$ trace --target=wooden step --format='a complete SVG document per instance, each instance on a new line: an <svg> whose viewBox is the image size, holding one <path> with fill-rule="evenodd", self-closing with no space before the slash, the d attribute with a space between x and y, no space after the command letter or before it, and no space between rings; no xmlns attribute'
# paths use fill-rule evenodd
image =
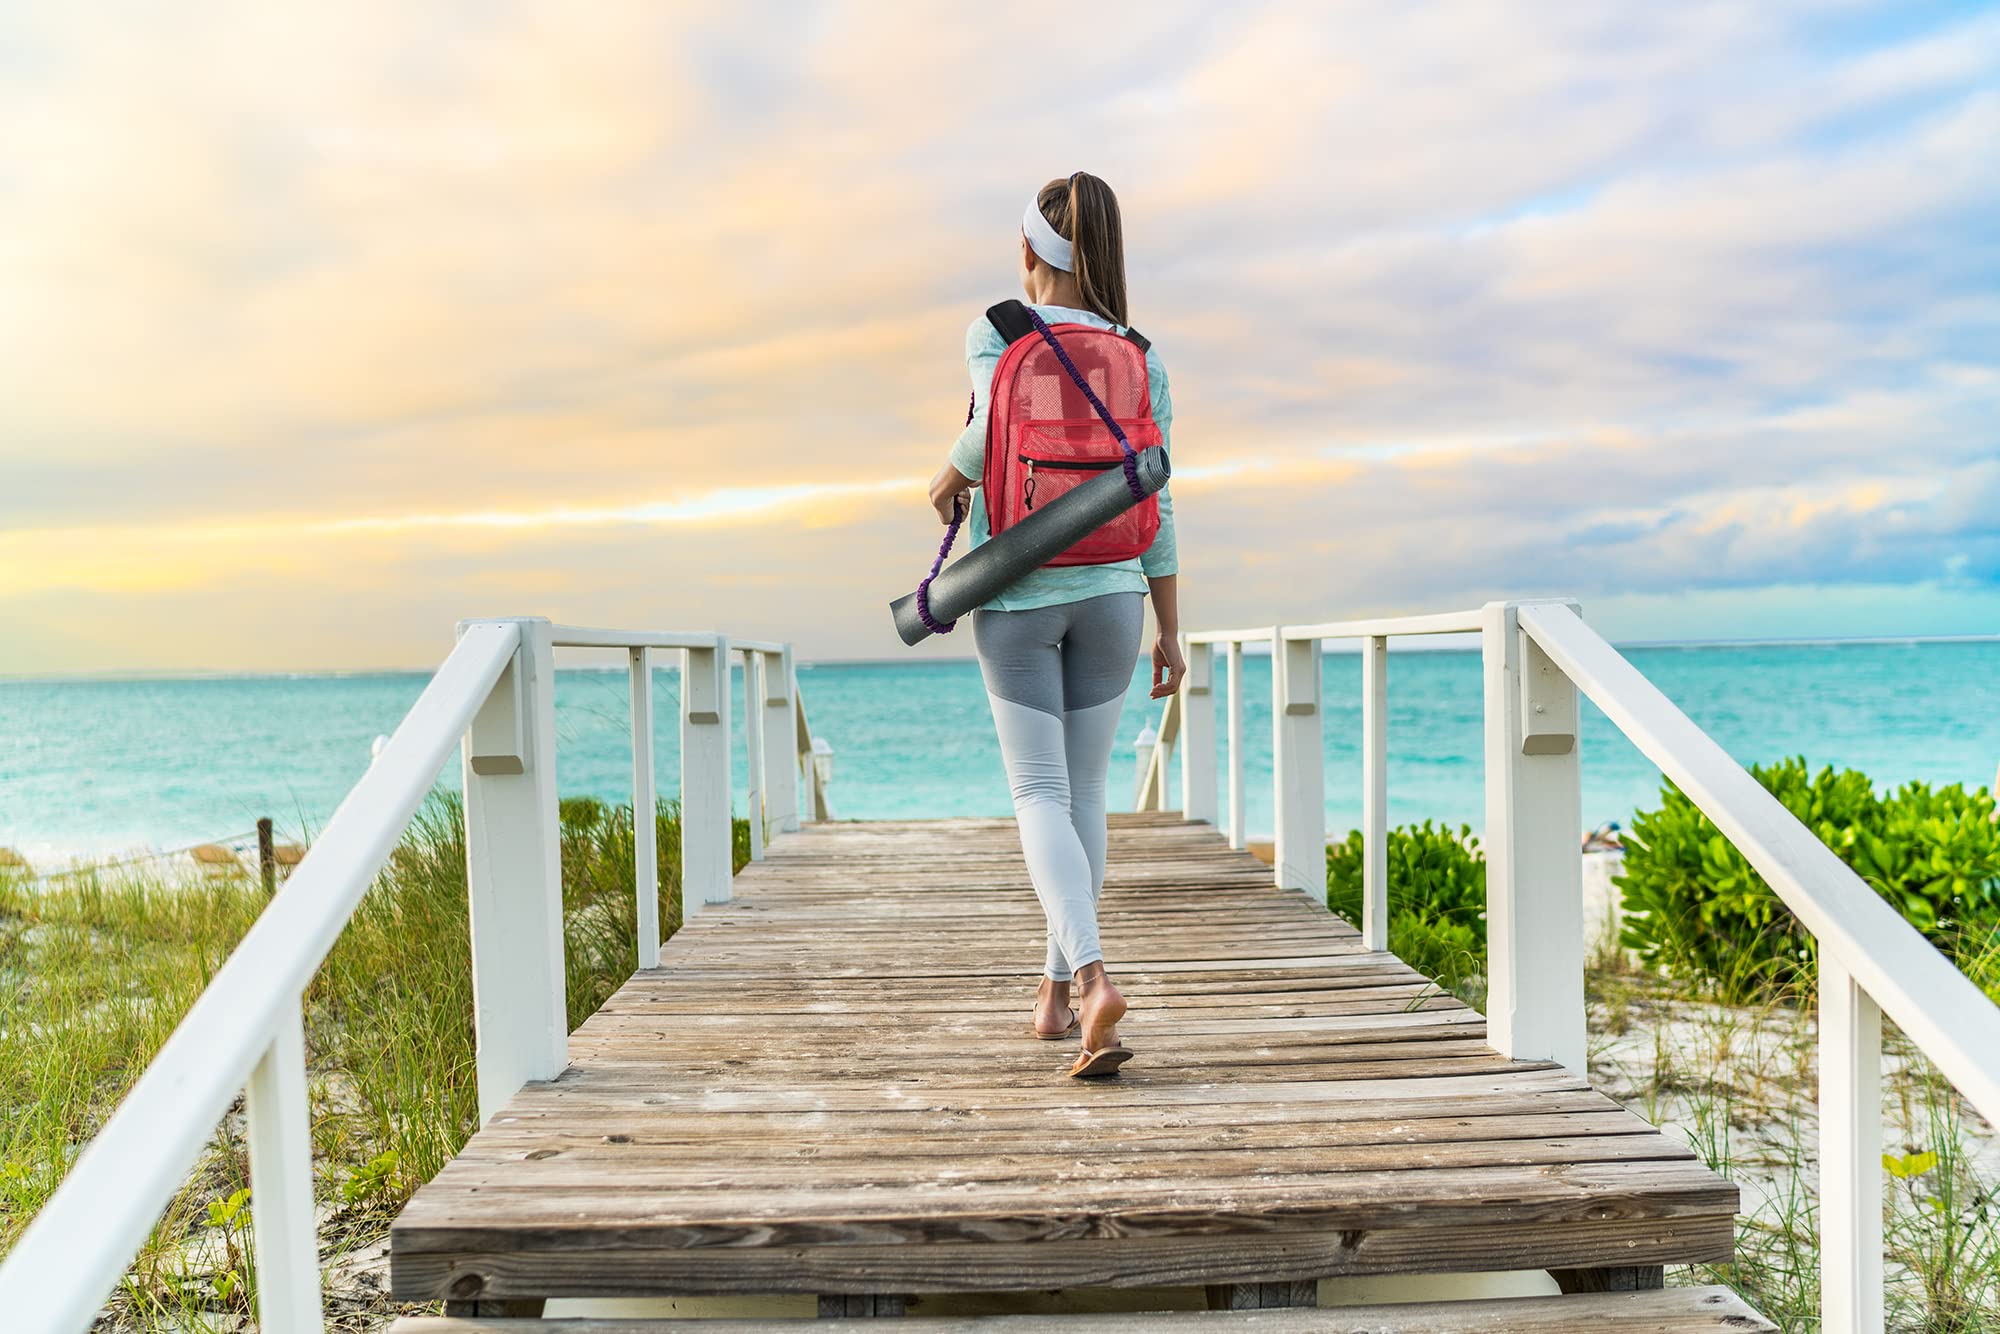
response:
<svg viewBox="0 0 2000 1334"><path fill-rule="evenodd" d="M804 1330L861 1331L909 1330L913 1334L1137 1334L1157 1330L1202 1334L1446 1334L1564 1334L1584 1328L1595 1334L1758 1334L1774 1334L1778 1327L1753 1311L1732 1291L1719 1285L1569 1296L1258 1311L944 1317L804 1321L788 1319L535 1319L464 1317L399 1319L389 1334L792 1334Z"/></svg>

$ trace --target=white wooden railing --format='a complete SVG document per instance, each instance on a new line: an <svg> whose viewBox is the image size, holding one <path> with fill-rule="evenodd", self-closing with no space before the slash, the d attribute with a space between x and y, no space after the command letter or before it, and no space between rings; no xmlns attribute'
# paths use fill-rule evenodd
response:
<svg viewBox="0 0 2000 1334"><path fill-rule="evenodd" d="M1276 849L1273 872L1280 886L1324 893L1326 833L1320 656L1323 639L1363 641L1362 785L1365 841L1363 935L1369 949L1387 947L1387 639L1396 635L1478 632L1484 669L1489 1040L1503 1054L1586 1070L1581 879L1579 695L1587 696L1741 851L1818 942L1821 1303L1826 1334L1878 1332L1884 1324L1881 1033L1885 1013L1987 1121L2000 1125L2000 1009L1584 620L1573 602L1493 602L1477 610L1439 615L1187 634L1188 671L1182 691L1168 700L1139 788L1139 809L1166 809L1166 774L1177 742L1182 756L1182 809L1188 818L1216 822L1213 646L1227 646L1229 829L1232 846L1243 846L1242 647L1253 641L1271 646Z"/></svg>
<svg viewBox="0 0 2000 1334"><path fill-rule="evenodd" d="M681 653L682 916L729 899L733 865L730 660L743 658L751 852L761 859L768 834L825 815L826 796L789 645L703 634L583 629L526 618L464 622L455 648L291 875L0 1266L0 1327L44 1334L86 1330L242 1089L250 1162L259 1327L270 1334L299 1334L323 1328L302 1011L303 993L456 747L462 751L480 1118L483 1124L526 1081L554 1078L568 1063L555 771L554 650L560 646L624 649L631 675L638 964L657 966L660 941L653 758L652 653Z"/></svg>

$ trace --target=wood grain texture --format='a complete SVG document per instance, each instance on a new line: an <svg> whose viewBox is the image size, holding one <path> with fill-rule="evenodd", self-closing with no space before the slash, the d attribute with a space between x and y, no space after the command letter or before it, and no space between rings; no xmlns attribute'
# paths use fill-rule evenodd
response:
<svg viewBox="0 0 2000 1334"><path fill-rule="evenodd" d="M1236 1311L1312 1307L1318 1306L1318 1283L1314 1279L1274 1283L1247 1283L1206 1285L1206 1298L1209 1309L1216 1311Z"/></svg>
<svg viewBox="0 0 2000 1334"><path fill-rule="evenodd" d="M1569 1334L1586 1329L1598 1334L1773 1334L1779 1329L1723 1287L1685 1287L1654 1291L1318 1309L1263 1309L1227 1311L904 1318L894 1328L918 1334L1149 1334L1154 1330L1207 1334L1479 1334ZM579 1319L548 1323L515 1320L406 1318L395 1322L389 1334L545 1334L552 1329L575 1334L774 1334L801 1328L798 1321L782 1320L691 1320ZM814 1322L813 1330L861 1332L879 1327L843 1320Z"/></svg>
<svg viewBox="0 0 2000 1334"><path fill-rule="evenodd" d="M1291 1284L1337 1274L1662 1264L1728 1259L1738 1194L1687 1152L1556 1064L1506 1060L1487 1047L1482 1017L1361 937L1310 895L1273 888L1267 869L1205 826L1149 813L1113 817L1102 917L1108 964L1133 1008L1121 1031L1138 1055L1115 1080L1065 1079L1075 1042L1036 1042L1027 1031L1045 931L1010 820L817 824L779 838L735 879L732 901L704 912L572 1036L568 1070L522 1089L408 1205L392 1230L392 1285L398 1300L789 1291L847 1295L1159 1284Z"/></svg>
<svg viewBox="0 0 2000 1334"><path fill-rule="evenodd" d="M1663 1267L1655 1265L1643 1266L1610 1266L1581 1269L1556 1268L1549 1271L1564 1294L1634 1291L1658 1289L1665 1287Z"/></svg>

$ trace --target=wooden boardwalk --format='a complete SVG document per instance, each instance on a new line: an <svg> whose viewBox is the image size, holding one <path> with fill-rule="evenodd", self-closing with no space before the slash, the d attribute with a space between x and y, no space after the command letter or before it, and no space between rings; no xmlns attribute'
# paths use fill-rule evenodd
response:
<svg viewBox="0 0 2000 1334"><path fill-rule="evenodd" d="M736 878L733 903L703 913L573 1035L567 1072L523 1089L407 1207L391 1233L396 1298L477 1302L565 1295L805 1292L867 1294L1178 1284L1278 1285L1336 1275L1525 1268L1584 1269L1722 1260L1730 1257L1738 1192L1672 1141L1556 1065L1505 1060L1485 1045L1483 1020L1302 894L1274 889L1269 869L1204 826L1164 815L1114 816L1102 919L1109 966L1134 1008L1120 1031L1138 1056L1111 1081L1064 1079L1077 1043L1034 1041L1027 1028L1044 933L1011 821L818 824L782 838Z"/></svg>

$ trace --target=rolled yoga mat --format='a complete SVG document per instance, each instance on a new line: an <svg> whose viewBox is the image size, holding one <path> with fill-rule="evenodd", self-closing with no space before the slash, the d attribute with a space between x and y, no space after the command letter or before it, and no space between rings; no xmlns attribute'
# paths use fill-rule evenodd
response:
<svg viewBox="0 0 2000 1334"><path fill-rule="evenodd" d="M933 620L951 622L997 595L1136 503L1122 467L1113 467L1070 490L943 569L929 585L928 606ZM1136 469L1140 487L1148 496L1157 493L1169 480L1170 466L1165 448L1150 448L1138 451ZM919 615L915 591L890 603L897 629L905 645L915 645L931 633Z"/></svg>

